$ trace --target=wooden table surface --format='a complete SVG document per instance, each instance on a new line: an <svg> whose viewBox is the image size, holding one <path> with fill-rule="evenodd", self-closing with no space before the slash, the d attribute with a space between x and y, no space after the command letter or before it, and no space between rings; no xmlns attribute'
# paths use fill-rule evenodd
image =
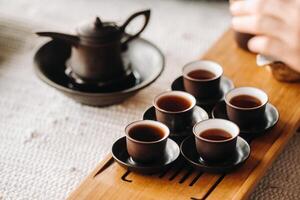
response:
<svg viewBox="0 0 300 200"><path fill-rule="evenodd" d="M145 176L130 172L120 167L109 155L106 160L102 161L96 168L76 190L70 195L69 199L159 199L209 199L213 200L226 199L246 199L267 170L295 132L300 123L300 84L291 84L278 82L274 79L269 71L264 68L257 67L255 63L255 55L242 51L234 44L232 31L227 31L221 38L202 58L217 61L223 66L225 75L231 78L237 87L242 86L254 86L263 89L269 96L269 101L276 106L280 114L280 119L277 125L267 133L255 139L251 143L251 153L250 157L242 167L231 173L222 175L202 173L187 167L182 168L178 167L168 171L164 174L160 175Z"/></svg>

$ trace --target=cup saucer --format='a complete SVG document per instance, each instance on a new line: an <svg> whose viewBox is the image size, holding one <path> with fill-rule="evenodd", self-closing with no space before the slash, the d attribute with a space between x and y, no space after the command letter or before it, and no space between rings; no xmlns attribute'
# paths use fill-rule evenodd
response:
<svg viewBox="0 0 300 200"><path fill-rule="evenodd" d="M181 153L186 160L193 166L198 169L205 172L216 173L223 173L228 172L238 167L245 162L248 158L250 154L250 147L249 145L243 138L239 137L237 139L237 146L235 154L232 157L225 161L216 163L208 162L204 161L198 154L196 149L195 140L193 136L186 138L182 143L180 147L180 149Z"/></svg>
<svg viewBox="0 0 300 200"><path fill-rule="evenodd" d="M34 57L35 67L36 73L40 79L49 85L62 92L62 93L80 103L95 106L106 106L119 103L132 96L142 89L148 86L158 78L164 68L164 57L160 50L153 44L148 41L141 38L137 38L128 44L128 48L122 54L123 61L130 70L123 79L116 82L112 79L109 85L104 85L84 82L73 76L72 71L68 70L68 60L70 57L72 52L69 44L60 40L51 40L38 49Z"/></svg>
<svg viewBox="0 0 300 200"><path fill-rule="evenodd" d="M135 71L131 70L127 70L127 71L124 75L124 76L109 81L103 82L89 81L82 79L75 74L72 70L72 69L68 64L68 62L66 62L66 66L65 73L66 75L69 79L69 87L79 91L86 92L111 92L123 90L128 88L133 87L141 81L140 75ZM125 63L129 66L130 66L130 63Z"/></svg>
<svg viewBox="0 0 300 200"><path fill-rule="evenodd" d="M243 135L243 133L246 137L250 135L249 134L254 135L261 134L272 128L278 122L279 118L279 114L275 106L267 102L264 120L262 122L257 124L257 126L255 126L248 128L244 128L240 130L242 137ZM229 120L228 119L228 118L226 110L226 105L225 101L221 101L213 108L212 113L212 117L215 118L220 118Z"/></svg>
<svg viewBox="0 0 300 200"><path fill-rule="evenodd" d="M159 172L172 164L176 161L180 154L180 150L178 145L172 139L168 139L167 141L166 150L161 160L157 161L153 163L139 163L132 160L127 151L126 142L126 137L122 137L115 142L112 147L112 155L116 162L120 164L123 167L131 171L132 171L145 174L151 174Z"/></svg>
<svg viewBox="0 0 300 200"><path fill-rule="evenodd" d="M205 120L209 118L207 113L205 110L198 106L195 106L195 109L193 113L193 121L191 121L191 125L189 126L183 131L172 133L171 131L170 136L170 137L176 141L176 142L181 139L184 139L186 136L191 135L192 135L192 129L195 123ZM151 120L155 120L156 122L156 117L155 110L154 106L151 106L151 107L147 109L143 115L143 119L146 120L146 119Z"/></svg>
<svg viewBox="0 0 300 200"><path fill-rule="evenodd" d="M206 109L207 110L211 110L214 105L220 101L224 99L224 95L229 91L234 88L234 84L233 84L232 80L225 76L222 76L221 79L221 88L220 92L217 97L213 98L205 99L197 99L197 105L198 105ZM171 89L174 90L185 91L183 83L183 76L180 76L172 82Z"/></svg>

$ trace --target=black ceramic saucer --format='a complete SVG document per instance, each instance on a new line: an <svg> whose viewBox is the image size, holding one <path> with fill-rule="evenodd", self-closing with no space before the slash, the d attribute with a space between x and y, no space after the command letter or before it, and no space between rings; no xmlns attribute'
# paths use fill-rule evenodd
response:
<svg viewBox="0 0 300 200"><path fill-rule="evenodd" d="M140 82L141 80L139 74L135 71L130 70L132 69L128 69L124 76L121 77L117 79L112 80L105 82L92 82L84 80L77 76L68 65L68 61L66 64L67 66L65 72L65 74L69 77L70 81L69 86L76 89L77 90L85 92L111 92L123 90L134 86ZM130 64L128 63L127 62L128 68L130 68Z"/></svg>
<svg viewBox="0 0 300 200"><path fill-rule="evenodd" d="M65 72L67 68L66 64L71 54L71 48L69 44L59 40L53 40L47 43L40 48L35 55L34 59L35 63L35 71L40 79L49 85L57 89L76 101L86 104L96 106L105 106L118 103L133 95L138 91L146 87L156 80L161 73L164 67L164 57L160 50L154 45L148 41L140 38L137 38L129 43L126 51L124 51L122 55L124 62L129 63L132 70L125 78L125 82L116 85L114 84L107 87L101 87L97 85L74 82L74 77L67 75Z"/></svg>
<svg viewBox="0 0 300 200"><path fill-rule="evenodd" d="M193 116L193 121L191 121L191 125L185 128L187 129L181 132L170 133L170 138L174 139L177 143L179 141L177 140L183 139L189 135L192 135L192 129L194 125L195 124L200 121L205 120L209 118L207 113L205 110L198 106L195 106ZM153 105L152 107L148 108L144 114L143 117L144 120L148 119L149 120L154 120L156 121L155 109Z"/></svg>
<svg viewBox="0 0 300 200"><path fill-rule="evenodd" d="M127 151L126 142L126 137L122 137L115 142L112 147L112 155L116 162L117 162L123 167L135 172L147 174L151 174L159 172L169 166L176 161L180 154L180 150L179 147L173 140L169 139L167 140L167 144L165 153L162 157L162 159L154 163L145 164L136 162L132 160Z"/></svg>
<svg viewBox="0 0 300 200"><path fill-rule="evenodd" d="M206 162L201 158L197 152L195 144L195 140L194 136L193 136L186 138L182 143L180 149L183 156L189 163L197 169L198 169L205 172L216 173L223 173L228 172L238 167L247 160L250 154L250 147L249 145L243 138L239 137L237 139L237 146L235 154L232 157L225 161L216 163Z"/></svg>
<svg viewBox="0 0 300 200"><path fill-rule="evenodd" d="M233 83L228 77L224 76L222 76L221 79L221 88L220 92L216 98L206 99L197 99L197 105L198 105L206 109L206 110L210 110L215 104L222 100L223 100L225 94L230 90L234 88L234 84ZM174 90L185 91L183 83L183 76L181 76L174 80L171 86L171 89Z"/></svg>
<svg viewBox="0 0 300 200"><path fill-rule="evenodd" d="M249 127L251 128L245 129L245 128L240 130L241 134L245 136L249 136L249 134L254 135L252 136L256 135L261 134L272 128L278 122L279 118L279 114L276 108L276 107L269 103L266 105L266 109L265 116L264 120L257 124L257 126ZM213 108L212 113L212 117L215 118L220 118L229 120L228 119L228 118L226 110L226 105L225 101L221 101Z"/></svg>

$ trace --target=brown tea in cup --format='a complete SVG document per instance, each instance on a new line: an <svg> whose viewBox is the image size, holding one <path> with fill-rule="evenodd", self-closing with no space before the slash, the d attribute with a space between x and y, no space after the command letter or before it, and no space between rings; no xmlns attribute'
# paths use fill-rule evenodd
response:
<svg viewBox="0 0 300 200"><path fill-rule="evenodd" d="M235 153L236 149L237 138L239 134L239 129L237 125L232 122L228 120L220 119L210 119L199 122L194 126L193 131L195 138L196 148L199 155L204 161L214 162L218 162L223 161L231 157Z"/></svg>
<svg viewBox="0 0 300 200"><path fill-rule="evenodd" d="M157 126L149 124L138 124L130 129L128 133L128 134L132 139L143 142L150 142L157 141L164 137L165 133L164 134L164 130Z"/></svg>
<svg viewBox="0 0 300 200"><path fill-rule="evenodd" d="M201 69L198 69L191 71L186 75L194 79L199 79L203 80L210 79L214 78L216 76L213 72L206 70Z"/></svg>
<svg viewBox="0 0 300 200"><path fill-rule="evenodd" d="M169 129L174 132L179 132L185 130L189 125L190 127L193 120L193 116L194 108L196 104L196 99L190 94L186 92L178 91L166 91L155 97L153 104L155 108L155 113L157 121L161 122L168 126Z"/></svg>
<svg viewBox="0 0 300 200"><path fill-rule="evenodd" d="M185 91L186 91L194 96L198 99L204 99L215 98L219 96L220 94L220 82L223 71L222 67L218 64L212 61L204 60L199 60L201 61L196 61L186 64L183 68L183 83Z"/></svg>
<svg viewBox="0 0 300 200"><path fill-rule="evenodd" d="M230 102L231 104L238 107L243 108L252 108L260 106L262 104L260 100L257 98L253 96L247 95L239 95L234 97L230 100Z"/></svg>
<svg viewBox="0 0 300 200"><path fill-rule="evenodd" d="M209 129L204 131L199 134L199 136L209 140L217 140L215 141L227 140L231 138L232 136L231 134L226 131L222 129L218 129L214 128L213 129Z"/></svg>
<svg viewBox="0 0 300 200"><path fill-rule="evenodd" d="M248 128L253 126L257 126L259 123L263 122L265 115L265 109L268 102L268 98L267 94L263 91L257 88L253 87L239 87L241 88L236 88L228 92L225 96L226 109L227 115L230 120L234 122L242 128Z"/></svg>
<svg viewBox="0 0 300 200"><path fill-rule="evenodd" d="M139 120L141 121L136 121L130 124L125 128L126 140L127 149L128 153L134 161L144 163L154 162L162 158L164 154L166 147L167 140L170 132L167 126L159 122L151 120Z"/></svg>
<svg viewBox="0 0 300 200"><path fill-rule="evenodd" d="M158 107L166 111L175 112L179 112L187 109L191 107L192 103L190 100L184 97L180 96L173 95L170 95L166 96L162 96L162 97L158 99L156 103Z"/></svg>

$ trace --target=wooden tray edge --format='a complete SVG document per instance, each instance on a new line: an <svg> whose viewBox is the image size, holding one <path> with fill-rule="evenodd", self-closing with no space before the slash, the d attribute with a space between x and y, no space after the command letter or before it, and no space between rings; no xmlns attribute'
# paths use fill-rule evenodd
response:
<svg viewBox="0 0 300 200"><path fill-rule="evenodd" d="M77 189L82 187L88 182L94 178L96 176L107 168L114 160L110 152L96 167L89 175L85 178L75 187L76 189L69 194L67 198L68 200L75 199L78 195L78 191Z"/></svg>
<svg viewBox="0 0 300 200"><path fill-rule="evenodd" d="M297 124L289 130L288 134L282 134L273 144L262 159L260 163L260 167L256 167L252 172L251 174L243 184L240 188L235 197L234 196L234 200L236 199L240 200L241 199L248 199L250 195L253 191L260 181L264 176L267 170L269 170L275 160L276 160L287 144L297 131L300 127L300 119L299 119Z"/></svg>

